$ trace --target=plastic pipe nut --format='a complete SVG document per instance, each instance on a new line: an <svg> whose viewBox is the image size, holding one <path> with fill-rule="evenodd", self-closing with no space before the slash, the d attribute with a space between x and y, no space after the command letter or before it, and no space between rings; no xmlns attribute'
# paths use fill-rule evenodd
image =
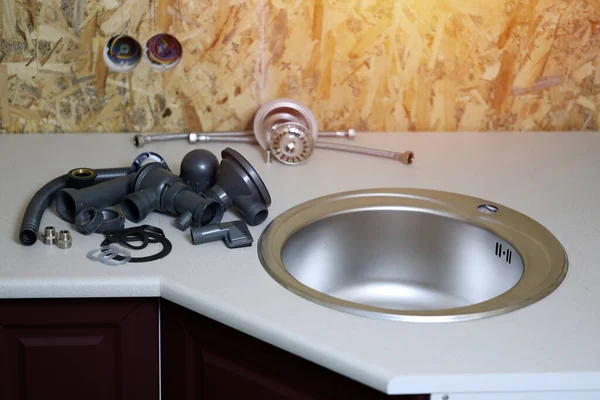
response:
<svg viewBox="0 0 600 400"><path fill-rule="evenodd" d="M81 210L77 215L74 222L76 228L78 232L84 235L88 235L97 231L102 224L104 219L103 214L92 207Z"/></svg>

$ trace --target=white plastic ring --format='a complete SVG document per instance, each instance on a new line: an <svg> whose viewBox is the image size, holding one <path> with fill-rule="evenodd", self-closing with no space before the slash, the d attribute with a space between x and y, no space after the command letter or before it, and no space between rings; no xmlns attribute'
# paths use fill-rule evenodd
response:
<svg viewBox="0 0 600 400"><path fill-rule="evenodd" d="M94 261L99 261L111 259L115 257L119 254L120 249L118 247L111 245L107 246L103 246L93 249L88 252L86 256L89 260Z"/></svg>
<svg viewBox="0 0 600 400"><path fill-rule="evenodd" d="M113 258L109 259L101 259L100 262L108 266L117 266L122 265L130 261L132 257L130 252L128 250L124 249L118 249L118 254L116 254ZM118 260L113 259L117 256L122 257L122 259Z"/></svg>

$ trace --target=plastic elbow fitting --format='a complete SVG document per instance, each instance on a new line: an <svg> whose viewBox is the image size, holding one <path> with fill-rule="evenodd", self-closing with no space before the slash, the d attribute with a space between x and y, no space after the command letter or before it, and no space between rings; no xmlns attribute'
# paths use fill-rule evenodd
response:
<svg viewBox="0 0 600 400"><path fill-rule="evenodd" d="M178 216L187 212L192 214L192 225L197 226L220 222L224 212L220 203L197 194L176 175L159 163L153 163L143 167L135 176L132 183L132 192L123 198L121 205L123 212L128 219L134 222L140 222L155 210Z"/></svg>
<svg viewBox="0 0 600 400"><path fill-rule="evenodd" d="M253 242L253 239L246 224L242 221L234 221L232 222L223 223L207 226L194 228L190 230L191 239L193 244L197 245L220 240L223 240L227 247L231 249L251 246Z"/></svg>
<svg viewBox="0 0 600 400"><path fill-rule="evenodd" d="M126 195L130 192L131 184L134 175L130 174L103 182L83 189L78 189L70 188L59 190L55 203L57 213L61 219L72 224L76 216L83 210L87 208L93 208L100 209L119 204Z"/></svg>
<svg viewBox="0 0 600 400"><path fill-rule="evenodd" d="M252 226L258 225L265 221L268 216L268 211L267 206L263 201L258 201L252 196L238 196L233 199L233 204L240 212L247 223Z"/></svg>
<svg viewBox="0 0 600 400"><path fill-rule="evenodd" d="M268 216L268 208L271 203L271 197L264 183L256 171L246 159L238 152L230 148L227 148L221 152L222 158L216 184L203 194L206 196L220 202L225 210L234 205L238 209L246 222L250 225L258 225L265 221Z"/></svg>
<svg viewBox="0 0 600 400"><path fill-rule="evenodd" d="M122 210L127 218L131 221L137 223L145 219L150 213L159 208L159 200L155 191L151 188L147 188L136 192L131 193L124 197L121 203Z"/></svg>

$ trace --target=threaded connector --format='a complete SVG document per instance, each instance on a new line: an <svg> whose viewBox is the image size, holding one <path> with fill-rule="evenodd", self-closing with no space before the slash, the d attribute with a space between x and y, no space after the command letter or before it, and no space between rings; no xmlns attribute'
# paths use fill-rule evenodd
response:
<svg viewBox="0 0 600 400"><path fill-rule="evenodd" d="M44 244L49 245L53 245L57 243L57 239L58 237L56 229L52 226L46 226L42 234L42 240Z"/></svg>
<svg viewBox="0 0 600 400"><path fill-rule="evenodd" d="M72 247L72 237L69 231L67 230L61 230L58 235L58 237L57 246L61 249L68 249Z"/></svg>

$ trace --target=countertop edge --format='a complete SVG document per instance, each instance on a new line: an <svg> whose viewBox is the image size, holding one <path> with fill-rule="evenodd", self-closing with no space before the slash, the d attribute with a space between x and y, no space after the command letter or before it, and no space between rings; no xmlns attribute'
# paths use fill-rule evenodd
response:
<svg viewBox="0 0 600 400"><path fill-rule="evenodd" d="M109 279L102 277L49 278L45 277L8 279L4 278L0 282L0 299L82 298L107 298L130 297L160 297L160 276L137 276L135 277L119 277L115 279Z"/></svg>
<svg viewBox="0 0 600 400"><path fill-rule="evenodd" d="M560 391L565 392L600 391L600 372L573 372L505 374L470 374L435 376L418 376L396 377L391 379L385 391L389 394L421 394L426 387L429 394L440 393L494 393L547 392ZM577 388L572 384L577 380Z"/></svg>
<svg viewBox="0 0 600 400"><path fill-rule="evenodd" d="M376 371L377 367L372 365L367 368L359 368L365 364L345 354L332 354L330 350L320 348L314 343L297 336L290 332L279 330L273 326L269 326L268 321L260 321L248 318L243 314L223 303L217 303L212 299L203 297L191 289L171 280L162 278L161 283L161 297L240 331L340 374L385 393L393 375L384 370Z"/></svg>
<svg viewBox="0 0 600 400"><path fill-rule="evenodd" d="M573 372L504 374L472 374L429 376L394 376L387 371L374 371L377 367L360 368L361 363L344 354L334 354L290 333L278 330L265 321L251 319L226 304L205 296L200 292L172 280L156 276L146 277L122 277L107 283L106 279L90 277L84 280L77 278L77 285L73 285L73 279L22 278L3 281L0 289L1 299L52 298L88 298L133 297L161 297L301 357L389 395L406 394L530 392L549 391L600 391L600 372Z"/></svg>

